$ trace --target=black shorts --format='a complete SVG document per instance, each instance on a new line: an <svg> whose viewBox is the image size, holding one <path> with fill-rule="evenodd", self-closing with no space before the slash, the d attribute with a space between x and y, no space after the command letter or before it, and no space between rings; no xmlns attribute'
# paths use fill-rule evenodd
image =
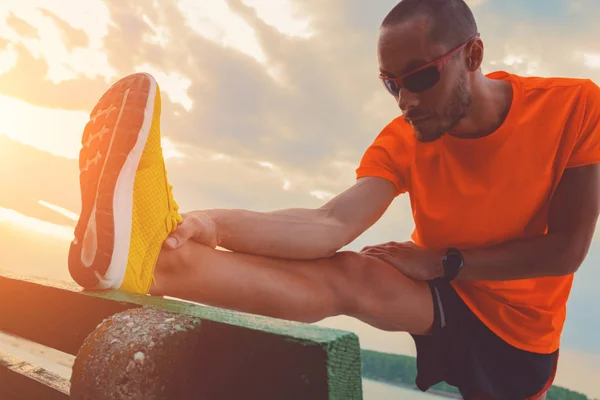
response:
<svg viewBox="0 0 600 400"><path fill-rule="evenodd" d="M434 308L434 323L431 335L412 335L415 341L417 354L417 374L416 385L422 391L426 391L434 385L443 381L458 388L463 396L468 399L471 392L482 392L496 400L524 400L538 395L550 387L554 379L558 358L558 350L551 354L534 353L515 348L500 338L481 322L462 300L447 280L437 279L429 282L433 298Z"/></svg>

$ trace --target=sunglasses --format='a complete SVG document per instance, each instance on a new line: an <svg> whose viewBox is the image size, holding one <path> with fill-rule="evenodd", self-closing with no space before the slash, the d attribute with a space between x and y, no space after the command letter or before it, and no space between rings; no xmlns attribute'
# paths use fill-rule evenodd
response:
<svg viewBox="0 0 600 400"><path fill-rule="evenodd" d="M399 97L399 91L403 88L413 93L419 93L432 88L439 82L442 68L447 64L451 57L463 49L473 40L479 38L479 33L473 36L463 43L443 56L404 75L398 78L392 78L388 77L383 74L379 76L387 90L395 97Z"/></svg>

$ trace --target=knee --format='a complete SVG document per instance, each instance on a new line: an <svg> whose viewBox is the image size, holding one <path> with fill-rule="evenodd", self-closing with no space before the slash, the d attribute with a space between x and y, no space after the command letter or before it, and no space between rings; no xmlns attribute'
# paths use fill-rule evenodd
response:
<svg viewBox="0 0 600 400"><path fill-rule="evenodd" d="M353 315L353 310L359 307L359 303L361 296L360 294L368 283L368 259L364 256L358 253L350 251L343 251L337 253L331 257L332 264L330 281L337 298L339 298L343 304L344 314Z"/></svg>
<svg viewBox="0 0 600 400"><path fill-rule="evenodd" d="M368 257L359 253L351 251L344 251L336 253L333 257L334 263L336 269L340 274L340 278L345 280L346 284L364 285L369 278L370 273L372 273L377 264L383 263L382 261Z"/></svg>
<svg viewBox="0 0 600 400"><path fill-rule="evenodd" d="M336 288L337 295L344 300L347 313L354 315L363 313L365 309L379 308L383 304L397 300L400 293L398 288L404 288L404 292L414 288L415 281L398 272L394 267L384 261L355 252L338 252L333 258L334 262L335 277L333 281Z"/></svg>
<svg viewBox="0 0 600 400"><path fill-rule="evenodd" d="M356 252L348 251L342 251L337 253L332 257L333 265L339 279L343 279L349 283L355 280L366 268L367 261L366 257Z"/></svg>

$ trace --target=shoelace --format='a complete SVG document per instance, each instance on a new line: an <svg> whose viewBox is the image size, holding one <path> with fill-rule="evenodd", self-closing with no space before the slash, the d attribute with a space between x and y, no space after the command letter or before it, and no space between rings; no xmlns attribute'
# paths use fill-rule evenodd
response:
<svg viewBox="0 0 600 400"><path fill-rule="evenodd" d="M165 220L167 232L173 232L178 225L178 224L182 222L182 218L179 212L179 207L173 196L172 191L173 186L170 184L168 184L168 206L169 210Z"/></svg>
<svg viewBox="0 0 600 400"><path fill-rule="evenodd" d="M167 192L168 212L165 218L165 226L166 230L170 233L174 231L178 224L182 222L182 218L179 212L179 206L175 200L172 192L173 186L165 179L166 186ZM151 286L155 286L157 285L155 272L153 270L151 282ZM161 162L164 170L164 176L166 177L167 172L166 170L166 166L162 157L159 152Z"/></svg>
<svg viewBox="0 0 600 400"><path fill-rule="evenodd" d="M165 218L165 227L169 233L174 231L178 224L182 222L182 218L178 211L179 207L173 196L172 191L173 186L168 183L167 188L168 212ZM153 271L152 275L151 286L155 286L157 285L155 272Z"/></svg>
<svg viewBox="0 0 600 400"><path fill-rule="evenodd" d="M165 229L170 233L174 231L178 224L182 222L182 218L179 212L179 206L175 200L172 192L173 186L168 183L166 166L162 154L162 147L161 151L151 154L147 154L142 158L142 162L140 164L140 168L144 168L158 163L162 164L163 171L165 178L165 184L167 192L168 212L165 218Z"/></svg>

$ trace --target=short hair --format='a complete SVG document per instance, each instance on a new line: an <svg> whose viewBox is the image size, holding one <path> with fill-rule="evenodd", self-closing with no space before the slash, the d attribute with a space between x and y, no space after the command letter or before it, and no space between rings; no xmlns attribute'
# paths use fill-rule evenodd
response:
<svg viewBox="0 0 600 400"><path fill-rule="evenodd" d="M471 10L464 0L401 0L387 15L384 19L381 25L382 28L395 25L417 17L424 16L429 17L432 23L431 38L434 42L446 46L448 49L456 47L467 40L478 32L477 25L473 14Z"/></svg>

